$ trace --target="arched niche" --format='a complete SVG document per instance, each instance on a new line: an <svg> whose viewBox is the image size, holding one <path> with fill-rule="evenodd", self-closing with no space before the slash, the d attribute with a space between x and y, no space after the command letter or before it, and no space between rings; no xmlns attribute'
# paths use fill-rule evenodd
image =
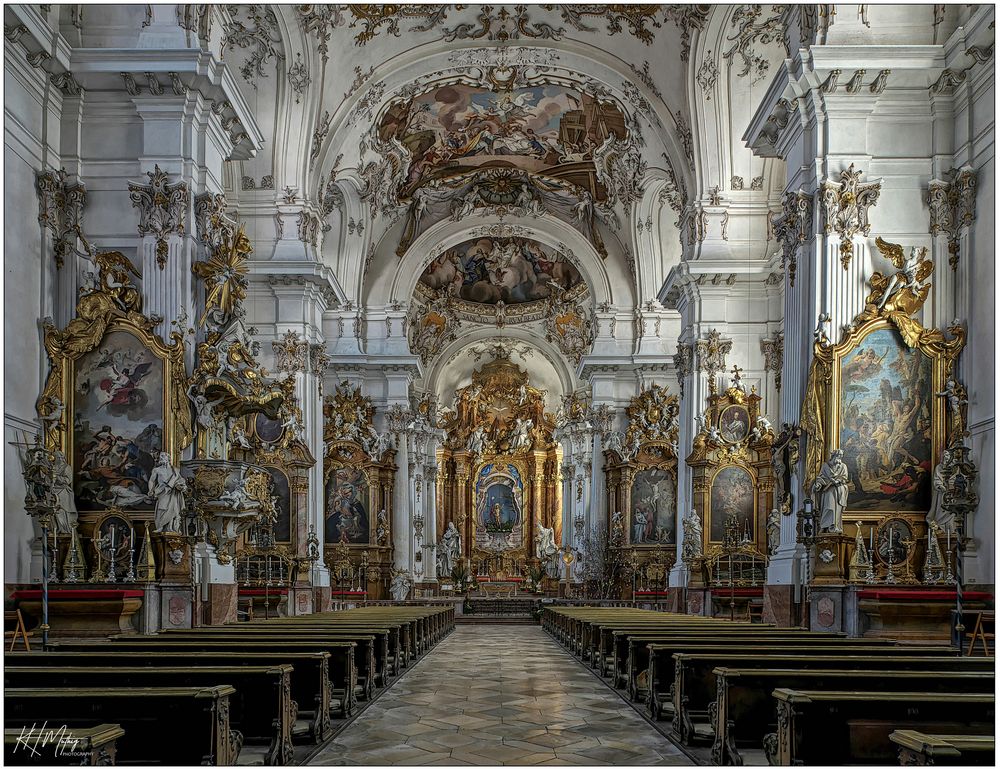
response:
<svg viewBox="0 0 1000 769"><path fill-rule="evenodd" d="M485 353L478 362L469 352L473 347L485 348L499 338L513 341L530 349L531 353L526 359L515 352L511 357L517 363L530 370L532 385L545 392L545 407L554 413L562 397L574 391L576 379L568 362L555 346L526 324L499 330L492 326L478 325L463 332L460 337L444 349L425 370L423 390L437 394L440 405L451 406L445 394L452 394L471 382L472 372L491 357Z"/></svg>
<svg viewBox="0 0 1000 769"><path fill-rule="evenodd" d="M532 239L568 255L587 283L595 307L603 303L632 304L634 300L627 269L624 264L611 263L614 255L603 261L593 247L579 232L561 220L546 216L536 218L512 217L501 221L495 217L484 216L462 221L447 220L437 223L416 239L401 259L395 256L390 249L381 249L368 274L363 299L367 306L383 306L396 302L408 302L422 272L431 261L447 249L473 237L523 237Z"/></svg>

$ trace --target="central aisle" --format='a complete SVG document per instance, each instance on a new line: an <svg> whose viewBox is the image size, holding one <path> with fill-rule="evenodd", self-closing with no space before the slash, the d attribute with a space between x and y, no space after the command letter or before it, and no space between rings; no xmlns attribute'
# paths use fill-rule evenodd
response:
<svg viewBox="0 0 1000 769"><path fill-rule="evenodd" d="M502 625L462 625L421 660L309 762L315 765L535 765L652 764L689 765L693 763L593 674L580 665L538 626Z"/></svg>

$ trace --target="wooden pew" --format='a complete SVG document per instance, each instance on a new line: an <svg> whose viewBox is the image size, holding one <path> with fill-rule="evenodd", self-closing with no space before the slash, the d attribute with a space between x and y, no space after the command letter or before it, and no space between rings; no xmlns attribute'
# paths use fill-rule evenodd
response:
<svg viewBox="0 0 1000 769"><path fill-rule="evenodd" d="M151 653L170 652L214 652L218 654L247 652L251 653L286 652L324 652L328 654L328 680L333 685L331 696L340 698L339 716L346 717L352 715L355 705L356 670L354 666L355 643L351 642L315 641L282 638L278 641L270 640L243 640L238 637L231 640L189 639L178 641L161 640L157 637L148 637L145 641L135 638L116 640L112 645L114 649ZM95 643L66 642L50 645L56 651L89 651L95 649Z"/></svg>
<svg viewBox="0 0 1000 769"><path fill-rule="evenodd" d="M714 670L719 664L698 654L682 652L674 654L674 683L671 689L673 706L672 736L687 744L712 740L709 706L716 700L716 684ZM796 657L809 660L808 667L821 668L824 659L858 655L866 655L885 659L904 655L898 648L890 646L846 646L839 644L802 644L800 648L755 645L741 647L745 653L754 650L757 655L785 659L773 667L796 667ZM928 666L935 655L955 654L950 647L922 647L913 655L927 658L924 667Z"/></svg>
<svg viewBox="0 0 1000 769"><path fill-rule="evenodd" d="M712 758L715 765L744 765L739 746L750 746L759 750L766 734L776 730L776 717L771 694L777 688L820 690L843 690L848 688L863 691L992 692L995 684L993 671L981 665L965 665L963 658L948 658L946 665L938 665L938 660L920 660L931 669L907 670L887 670L883 667L826 669L793 669L718 667L713 670L717 683L716 701L710 705L710 717L714 727Z"/></svg>
<svg viewBox="0 0 1000 769"><path fill-rule="evenodd" d="M659 719L665 709L673 718L675 699L677 654L685 653L690 664L699 664L696 660L703 658L714 663L710 669L702 672L707 690L706 703L714 698L714 678L711 674L711 668L728 664L729 658L764 660L777 656L790 659L793 666L800 657L813 655L820 659L830 656L849 656L875 659L887 655L943 658L941 647L900 647L889 645L863 645L837 646L834 640L824 648L823 642L814 642L798 650L787 646L773 646L754 643L752 639L696 643L689 640L667 644L649 644L649 665L647 678L649 689L647 704L654 718ZM768 666L758 662L748 664L758 667ZM784 662L770 667L789 667ZM955 654L950 648L944 647L947 653ZM816 663L810 667L822 667Z"/></svg>
<svg viewBox="0 0 1000 769"><path fill-rule="evenodd" d="M125 733L119 724L100 724L92 727L79 728L35 729L29 726L4 730L4 766L72 765L101 766L116 764L117 741Z"/></svg>
<svg viewBox="0 0 1000 769"><path fill-rule="evenodd" d="M911 730L896 730L889 735L890 739L898 748L900 765L985 766L995 766L995 741L993 735L947 734L928 734Z"/></svg>
<svg viewBox="0 0 1000 769"><path fill-rule="evenodd" d="M354 652L355 689L352 693L351 709L358 699L371 699L381 675L380 660L385 664L387 631L373 632L363 635L352 631L344 632L328 631L308 632L304 631L254 630L223 626L222 627L166 633L144 638L144 642L150 643L196 641L213 644L224 644L236 641L249 643L272 644L281 647L288 643L300 644L305 643L313 644L336 655L337 644L355 642ZM331 681L340 681L337 665L331 665Z"/></svg>
<svg viewBox="0 0 1000 769"><path fill-rule="evenodd" d="M243 735L243 744L262 743L268 746L264 761L266 765L284 765L290 763L293 755L292 734L297 715L297 705L291 697L291 682L292 664L267 667L243 666L157 667L152 666L103 668L71 666L8 666L4 672L5 688L107 687L117 689L167 687L202 687L223 684L234 686L235 692L229 699L230 727Z"/></svg>
<svg viewBox="0 0 1000 769"><path fill-rule="evenodd" d="M866 639L844 639L832 634L803 632L788 633L778 629L767 628L756 631L720 629L710 634L706 631L688 634L677 631L650 632L638 634L626 635L624 631L616 631L613 684L617 687L624 686L632 699L639 699L638 675L648 669L649 657L649 645L654 644L683 643L687 640L695 644L718 642L738 642L742 640L748 643L758 642L766 645L792 646L817 642L826 643L837 642L846 645L889 645L889 641ZM644 687L644 693L648 693L648 687Z"/></svg>
<svg viewBox="0 0 1000 769"><path fill-rule="evenodd" d="M810 765L893 764L897 758L895 745L888 737L896 729L910 729L932 733L993 734L995 714L994 695L983 693L816 691L779 688L773 694L777 707L778 730L764 738L765 753L771 765Z"/></svg>
<svg viewBox="0 0 1000 769"><path fill-rule="evenodd" d="M233 687L221 685L208 687L169 687L122 689L94 688L24 688L4 690L5 729L46 723L50 726L85 727L97 722L118 723L125 732L117 740L118 760L132 763L182 765L234 765L240 752L242 737L230 728L228 700L234 693Z"/></svg>
<svg viewBox="0 0 1000 769"><path fill-rule="evenodd" d="M292 664L290 697L297 705L298 719L306 719L308 737L315 743L319 743L329 735L332 729L330 714L331 689L328 672L329 652L291 652L269 649L260 653L203 650L191 652L170 652L158 651L154 654L140 651L113 650L106 644L101 646L89 645L102 651L52 651L44 653L9 653L4 656L5 670L26 666L67 667L90 667L112 669L120 667L224 667L235 666L268 667L286 664Z"/></svg>

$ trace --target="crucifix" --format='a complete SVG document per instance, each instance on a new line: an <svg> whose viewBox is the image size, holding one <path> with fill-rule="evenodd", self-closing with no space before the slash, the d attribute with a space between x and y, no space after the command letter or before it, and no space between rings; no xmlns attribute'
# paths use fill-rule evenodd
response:
<svg viewBox="0 0 1000 769"><path fill-rule="evenodd" d="M740 384L741 378L740 372L743 370L735 364L732 369L733 378L733 385L735 388L742 389Z"/></svg>

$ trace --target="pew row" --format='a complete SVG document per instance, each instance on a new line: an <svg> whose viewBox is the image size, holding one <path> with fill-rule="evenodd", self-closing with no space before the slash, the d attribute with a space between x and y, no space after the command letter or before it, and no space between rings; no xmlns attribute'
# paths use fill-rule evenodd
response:
<svg viewBox="0 0 1000 769"><path fill-rule="evenodd" d="M242 736L229 727L229 699L235 692L232 686L207 687L166 687L125 689L99 688L18 688L5 690L5 729L24 727L46 723L70 728L91 726L95 721L119 724L124 732L117 738L117 753L131 762L146 764L227 766L235 764L242 745Z"/></svg>

